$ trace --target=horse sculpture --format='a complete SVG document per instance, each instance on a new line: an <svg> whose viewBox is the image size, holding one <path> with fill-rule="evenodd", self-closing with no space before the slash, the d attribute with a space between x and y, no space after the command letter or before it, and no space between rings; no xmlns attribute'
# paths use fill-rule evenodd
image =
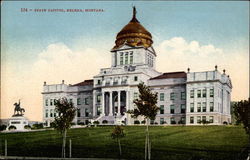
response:
<svg viewBox="0 0 250 160"><path fill-rule="evenodd" d="M20 105L20 101L19 99L19 103L14 103L15 108L14 111L14 115L23 115L23 112L25 112L25 110L23 107L22 109Z"/></svg>

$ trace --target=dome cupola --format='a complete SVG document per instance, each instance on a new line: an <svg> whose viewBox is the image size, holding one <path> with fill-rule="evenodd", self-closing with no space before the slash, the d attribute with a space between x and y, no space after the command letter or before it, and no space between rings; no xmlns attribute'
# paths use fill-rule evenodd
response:
<svg viewBox="0 0 250 160"><path fill-rule="evenodd" d="M137 8L133 7L133 16L129 23L117 34L116 38L115 45L112 50L118 49L125 43L128 45L135 47L140 46L142 46L146 48L150 47L152 44L153 43L151 33L146 30L140 23L137 19L136 16L136 9Z"/></svg>

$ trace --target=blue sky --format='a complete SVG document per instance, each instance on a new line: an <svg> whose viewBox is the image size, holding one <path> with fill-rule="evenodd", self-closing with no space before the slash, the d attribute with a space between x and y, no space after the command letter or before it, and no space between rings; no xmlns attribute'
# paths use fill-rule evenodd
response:
<svg viewBox="0 0 250 160"><path fill-rule="evenodd" d="M191 68L191 72L213 70L215 65L219 65L219 72L226 68L226 74L230 75L233 85L232 100L239 100L248 98L249 82L249 2L245 1L230 1L226 2L214 1L207 1L203 2L193 1L123 1L119 2L113 1L104 1L84 2L76 1L71 2L63 1L46 1L42 2L32 1L3 1L1 7L1 94L1 104L2 112L0 116L6 118L10 117L13 112L12 105L21 98L22 103L27 111L26 116L32 120L42 120L42 96L41 94L44 80L49 84L61 83L62 78L68 84L74 84L97 75L100 69L110 67L111 58L110 49L114 46L116 34L129 22L132 16L132 5L135 5L137 9L137 18L146 29L152 34L154 43L153 45L157 53L156 65L156 69L161 72L186 71L187 68ZM103 9L104 12L63 13L59 12L21 12L21 8L34 9Z"/></svg>
<svg viewBox="0 0 250 160"><path fill-rule="evenodd" d="M92 47L101 46L105 49L111 48L113 44L109 42L108 46L104 46L103 39L114 43L116 33L130 20L132 12L132 5L136 5L138 12L138 18L145 27L152 33L155 44L159 43L164 40L172 37L181 36L188 40L196 40L203 44L216 44L217 47L221 47L228 50L235 49L234 43L237 41L243 45L247 45L249 29L249 3L245 1L235 2L217 2L213 1L205 2L185 2L181 1L173 2L164 1L150 2L135 1L109 2L102 1L90 2L56 2L31 2L5 2L2 6L2 38L2 42L8 46L16 46L8 48L8 60L23 61L34 60L36 57L35 50L41 50L51 43L62 42L74 48L78 45L77 41L80 40L83 42L82 47ZM35 12L24 13L20 12L20 8L43 8L47 9L52 8L61 9L74 8L100 8L105 10L105 12L97 13L33 13Z"/></svg>

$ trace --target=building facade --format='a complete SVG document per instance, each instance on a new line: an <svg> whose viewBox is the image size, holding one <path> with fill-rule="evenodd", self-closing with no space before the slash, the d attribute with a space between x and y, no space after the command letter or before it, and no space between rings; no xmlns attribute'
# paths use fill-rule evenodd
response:
<svg viewBox="0 0 250 160"><path fill-rule="evenodd" d="M66 85L63 80L61 84L49 85L44 82L43 95L43 121L48 127L56 115L54 104L54 100L60 98L65 97L74 103L77 108L77 115L73 123L87 123L90 121L98 121L102 124L105 120L109 124L113 124L122 123L130 125L135 123L135 121L143 122L142 116L135 120L125 112L135 107L133 100L139 97L137 86L141 81L150 87L154 92L158 92L158 104L160 110L155 120L150 123L157 124L179 124L196 125L203 121L209 121L213 124L231 123L230 104L231 91L232 87L230 78L225 73L221 74L216 67L214 71L196 72L190 72L189 68L187 72L177 72L161 73L155 70L155 65L156 53L153 47L153 42L151 34L139 22L136 17L136 10L134 6L133 11L133 16L131 20L116 36L115 46L111 49L112 59L112 65L108 68L102 68L98 75L94 76L92 80L86 80L80 83L73 85Z"/></svg>

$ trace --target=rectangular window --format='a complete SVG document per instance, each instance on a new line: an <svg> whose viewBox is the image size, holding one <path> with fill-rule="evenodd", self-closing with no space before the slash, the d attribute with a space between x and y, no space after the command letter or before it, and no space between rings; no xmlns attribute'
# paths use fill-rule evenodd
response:
<svg viewBox="0 0 250 160"><path fill-rule="evenodd" d="M172 105L170 107L170 113L173 114L175 113L175 107L176 106Z"/></svg>
<svg viewBox="0 0 250 160"><path fill-rule="evenodd" d="M97 103L100 103L101 101L101 95L97 95Z"/></svg>
<svg viewBox="0 0 250 160"><path fill-rule="evenodd" d="M194 122L194 117L190 117L190 124L193 124Z"/></svg>
<svg viewBox="0 0 250 160"><path fill-rule="evenodd" d="M98 80L97 83L99 85L101 85L101 80Z"/></svg>
<svg viewBox="0 0 250 160"><path fill-rule="evenodd" d="M175 118L173 117L171 117L171 124L176 124Z"/></svg>
<svg viewBox="0 0 250 160"><path fill-rule="evenodd" d="M206 97L206 89L203 89L202 92L202 97Z"/></svg>
<svg viewBox="0 0 250 160"><path fill-rule="evenodd" d="M200 101L197 105L197 112L201 112L201 104Z"/></svg>
<svg viewBox="0 0 250 160"><path fill-rule="evenodd" d="M185 124L186 122L185 121L185 117L181 117L181 124Z"/></svg>
<svg viewBox="0 0 250 160"><path fill-rule="evenodd" d="M56 117L56 115L57 115L55 111L54 112L54 117Z"/></svg>
<svg viewBox="0 0 250 160"><path fill-rule="evenodd" d="M85 105L89 105L89 98L85 98Z"/></svg>
<svg viewBox="0 0 250 160"><path fill-rule="evenodd" d="M130 64L133 64L133 52L130 52Z"/></svg>
<svg viewBox="0 0 250 160"><path fill-rule="evenodd" d="M137 99L138 99L138 93L136 92L134 92L134 100Z"/></svg>
<svg viewBox="0 0 250 160"><path fill-rule="evenodd" d="M50 117L53 117L53 111L54 110L50 109Z"/></svg>
<svg viewBox="0 0 250 160"><path fill-rule="evenodd" d="M201 116L197 116L197 123L201 123Z"/></svg>
<svg viewBox="0 0 250 160"><path fill-rule="evenodd" d="M197 90L197 97L200 98L201 98L201 90Z"/></svg>
<svg viewBox="0 0 250 160"><path fill-rule="evenodd" d="M194 98L194 90L190 90L190 98Z"/></svg>
<svg viewBox="0 0 250 160"><path fill-rule="evenodd" d="M210 97L214 97L214 89L210 89Z"/></svg>
<svg viewBox="0 0 250 160"><path fill-rule="evenodd" d="M186 93L185 92L181 92L181 100L185 100L186 98Z"/></svg>
<svg viewBox="0 0 250 160"><path fill-rule="evenodd" d="M85 110L85 117L88 117L89 116L89 112L87 108Z"/></svg>
<svg viewBox="0 0 250 160"><path fill-rule="evenodd" d="M138 79L138 77L136 75L134 78L134 81L137 81Z"/></svg>
<svg viewBox="0 0 250 160"><path fill-rule="evenodd" d="M181 104L181 113L185 113L186 112L186 108L185 104Z"/></svg>
<svg viewBox="0 0 250 160"><path fill-rule="evenodd" d="M164 105L160 105L160 114L164 114Z"/></svg>
<svg viewBox="0 0 250 160"><path fill-rule="evenodd" d="M50 99L50 106L54 105L53 104L53 99Z"/></svg>
<svg viewBox="0 0 250 160"><path fill-rule="evenodd" d="M202 116L202 121L205 122L206 122L206 116Z"/></svg>
<svg viewBox="0 0 250 160"><path fill-rule="evenodd" d="M190 112L194 112L194 103L190 103Z"/></svg>
<svg viewBox="0 0 250 160"><path fill-rule="evenodd" d="M160 101L164 101L164 93L160 93Z"/></svg>
<svg viewBox="0 0 250 160"><path fill-rule="evenodd" d="M210 112L213 112L214 110L214 103L212 102L210 102Z"/></svg>
<svg viewBox="0 0 250 160"><path fill-rule="evenodd" d="M77 105L81 105L80 98L77 98Z"/></svg>
<svg viewBox="0 0 250 160"><path fill-rule="evenodd" d="M126 52L125 55L125 64L128 64L128 52Z"/></svg>
<svg viewBox="0 0 250 160"><path fill-rule="evenodd" d="M45 116L46 117L48 117L48 109L46 109Z"/></svg>
<svg viewBox="0 0 250 160"><path fill-rule="evenodd" d="M203 102L202 105L202 112L206 112L206 102Z"/></svg>
<svg viewBox="0 0 250 160"><path fill-rule="evenodd" d="M175 93L173 92L171 93L170 94L170 100L174 100L175 98Z"/></svg>
<svg viewBox="0 0 250 160"><path fill-rule="evenodd" d="M101 107L99 105L97 108L97 115L100 115L101 113Z"/></svg>
<svg viewBox="0 0 250 160"><path fill-rule="evenodd" d="M210 116L209 119L209 123L213 123L214 119L213 121L214 117L212 116Z"/></svg>
<svg viewBox="0 0 250 160"><path fill-rule="evenodd" d="M77 112L77 117L80 117L81 115L80 109L78 107Z"/></svg>
<svg viewBox="0 0 250 160"><path fill-rule="evenodd" d="M123 52L120 52L120 65L123 65Z"/></svg>
<svg viewBox="0 0 250 160"><path fill-rule="evenodd" d="M72 103L73 103L73 99L69 99L69 102Z"/></svg>
<svg viewBox="0 0 250 160"><path fill-rule="evenodd" d="M164 118L160 118L160 124L164 124Z"/></svg>
<svg viewBox="0 0 250 160"><path fill-rule="evenodd" d="M48 106L48 99L45 100L45 105Z"/></svg>

